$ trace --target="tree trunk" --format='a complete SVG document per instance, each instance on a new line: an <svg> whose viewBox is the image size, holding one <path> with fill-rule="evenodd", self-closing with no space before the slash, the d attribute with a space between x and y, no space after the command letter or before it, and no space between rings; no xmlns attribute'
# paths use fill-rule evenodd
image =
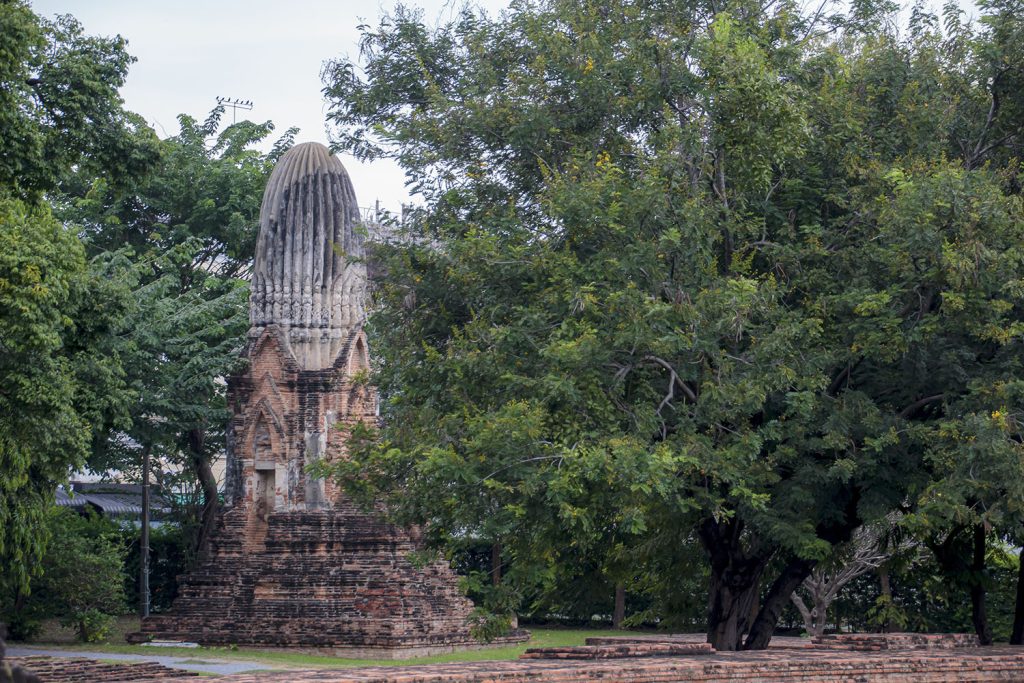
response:
<svg viewBox="0 0 1024 683"><path fill-rule="evenodd" d="M892 604L892 594L889 571L887 566L884 564L877 569L880 584L881 594L885 601L887 608ZM890 625L887 619L879 624L879 632L886 633L889 631Z"/></svg>
<svg viewBox="0 0 1024 683"><path fill-rule="evenodd" d="M743 634L747 632L752 603L757 602L757 575L752 572L760 573L761 568L745 566L726 570L722 575L712 574L709 601L708 632L708 642L717 650L726 651L741 649Z"/></svg>
<svg viewBox="0 0 1024 683"><path fill-rule="evenodd" d="M972 620L981 645L992 645L993 640L990 626L987 620L986 605L986 591L984 583L986 540L986 532L983 524L978 524L974 526L973 539L973 549L971 587L970 591L972 606Z"/></svg>
<svg viewBox="0 0 1024 683"><path fill-rule="evenodd" d="M502 560L501 562L502 547L500 542L496 542L492 544L491 553L491 558L492 568L491 572L492 578L492 585L497 586L501 583L502 573Z"/></svg>
<svg viewBox="0 0 1024 683"><path fill-rule="evenodd" d="M1016 591L1016 600L1013 626L1010 640L1010 644L1017 645L1024 645L1024 551L1023 549L1019 559L1019 566Z"/></svg>
<svg viewBox="0 0 1024 683"><path fill-rule="evenodd" d="M770 589L743 645L744 650L758 650L767 648L776 627L778 620L796 588L810 575L816 565L816 561L797 558L790 561ZM825 614L819 614L819 620L824 621Z"/></svg>
<svg viewBox="0 0 1024 683"><path fill-rule="evenodd" d="M202 510L199 529L194 545L194 549L197 557L205 552L209 538L214 528L218 507L218 497L217 482L210 463L205 453L205 431L201 428L196 428L188 431L187 440L191 463L194 473L202 488L204 500Z"/></svg>
<svg viewBox="0 0 1024 683"><path fill-rule="evenodd" d="M774 551L745 551L740 542L743 522L731 521L721 523L709 518L702 523L698 533L710 561L711 577L709 591L708 622L707 640L717 650L727 651L741 649L743 635L747 632L750 622L750 615L759 598L759 579Z"/></svg>
<svg viewBox="0 0 1024 683"><path fill-rule="evenodd" d="M823 600L817 598L814 603L814 611L816 615L816 626L814 636L819 637L823 635L827 629L829 604Z"/></svg>
<svg viewBox="0 0 1024 683"><path fill-rule="evenodd" d="M795 591L791 596L791 600L801 616L807 635L812 638L822 634L823 629L818 618L817 612L808 607L800 595Z"/></svg>
<svg viewBox="0 0 1024 683"><path fill-rule="evenodd" d="M625 613L625 585L621 582L617 582L615 586L615 590L614 609L612 617L612 629L621 629Z"/></svg>
<svg viewBox="0 0 1024 683"><path fill-rule="evenodd" d="M140 615L143 619L149 616L150 608L150 589L149 584L150 558L150 461L151 445L147 443L143 448L142 459L142 518L141 525L139 583L140 603Z"/></svg>

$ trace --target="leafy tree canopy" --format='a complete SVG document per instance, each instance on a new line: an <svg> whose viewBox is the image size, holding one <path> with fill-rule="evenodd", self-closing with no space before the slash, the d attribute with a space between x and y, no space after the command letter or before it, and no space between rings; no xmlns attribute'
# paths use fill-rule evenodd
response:
<svg viewBox="0 0 1024 683"><path fill-rule="evenodd" d="M127 187L117 187L85 171L66 179L58 209L64 221L77 226L99 270L130 287L132 305L121 323L116 345L134 398L130 407L131 425L126 429L113 425L99 441L89 464L94 469L138 473L144 450L173 470L184 468L178 483L197 489L197 500L184 511L186 524L200 515L207 531L216 508L217 484L210 466L224 448L224 428L229 418L222 379L236 368L248 321L248 287L245 281L254 255L263 188L277 158L292 145L297 129L288 129L265 154L252 148L273 132L274 124L243 121L221 130L222 105L201 122L187 115L179 115L180 133L159 142L160 159L150 173Z"/></svg>
<svg viewBox="0 0 1024 683"><path fill-rule="evenodd" d="M57 483L65 480L71 469L83 467L96 431L107 423L126 425L127 403L123 370L116 355L109 355L107 341L125 308L127 291L119 284L101 278L87 267L83 249L76 236L52 217L48 208L4 198L0 202L0 422L0 530L0 558L4 567L2 588L27 588L29 573L35 567L46 542L45 514Z"/></svg>
<svg viewBox="0 0 1024 683"><path fill-rule="evenodd" d="M122 37L104 38L85 35L81 25L69 14L49 21L33 13L26 1L8 0L0 4L0 129L4 130L0 160L0 187L7 193L31 195L54 188L64 174L74 167L86 167L119 183L143 173L154 161L156 137L139 116L125 110L118 90L124 83L132 59Z"/></svg>
<svg viewBox="0 0 1024 683"><path fill-rule="evenodd" d="M917 7L907 32L897 32L894 5L862 2L809 14L791 2L549 2L518 2L496 19L467 9L454 21L431 29L417 12L399 7L376 27L363 27L363 71L349 60L334 61L323 74L338 146L364 158L394 157L426 201L403 244L377 248L384 267L370 328L382 398L382 430L356 429L351 440L353 457L332 470L356 494L387 496L398 519L419 523L441 546L471 535L501 543L513 564L506 580L523 588L551 581L552 568L579 555L651 546L665 527L685 529L702 544L710 569L709 638L716 648L764 647L793 589L862 523L925 504L971 462L993 457L985 500L1009 491L1019 506L1024 216L1020 192L1024 10L1015 2L985 2L977 25L967 24L954 4L939 19ZM981 497L960 493L964 511L982 515Z"/></svg>
<svg viewBox="0 0 1024 683"><path fill-rule="evenodd" d="M118 92L130 61L123 40L87 37L74 19L65 15L52 22L36 16L24 2L0 2L0 190L0 469L5 473L0 489L0 560L4 587L27 588L30 571L37 568L47 535L42 516L57 483L85 461L92 439L109 424L124 423L128 398L119 359L109 346L111 332L126 307L125 288L92 272L76 234L57 221L41 197L74 171L88 169L117 180L143 173L156 160L155 136L136 116L124 110Z"/></svg>

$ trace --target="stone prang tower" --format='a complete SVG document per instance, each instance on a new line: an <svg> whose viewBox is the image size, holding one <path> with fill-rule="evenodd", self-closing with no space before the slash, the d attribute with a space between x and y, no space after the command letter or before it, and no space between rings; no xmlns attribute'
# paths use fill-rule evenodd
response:
<svg viewBox="0 0 1024 683"><path fill-rule="evenodd" d="M140 637L194 641L202 643L314 648L352 656L392 657L415 656L477 645L469 633L470 602L457 588L457 579L445 561L414 567L406 556L417 548L412 535L352 506L332 483L314 479L305 472L311 462L346 458L343 425L376 420L376 392L365 382L369 365L363 329L367 283L360 215L350 178L339 160L321 144L305 143L292 148L279 160L265 190L251 289L249 338L244 354L248 368L228 381L228 397L233 416L229 426L224 512L197 568L179 580L180 591L171 611L144 619ZM502 642L522 642L528 634L519 631Z"/></svg>

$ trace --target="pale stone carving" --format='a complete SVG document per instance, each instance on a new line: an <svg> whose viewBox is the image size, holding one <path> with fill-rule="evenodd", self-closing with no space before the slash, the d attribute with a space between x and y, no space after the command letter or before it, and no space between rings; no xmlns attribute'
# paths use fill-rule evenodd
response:
<svg viewBox="0 0 1024 683"><path fill-rule="evenodd" d="M279 160L268 182L261 210L261 223L252 278L250 306L251 339L259 338L266 326L276 324L285 332L290 352L304 370L317 370L331 366L352 332L361 326L365 316L364 300L366 295L367 279L360 214L351 180L341 162L322 144L312 142L296 145Z"/></svg>

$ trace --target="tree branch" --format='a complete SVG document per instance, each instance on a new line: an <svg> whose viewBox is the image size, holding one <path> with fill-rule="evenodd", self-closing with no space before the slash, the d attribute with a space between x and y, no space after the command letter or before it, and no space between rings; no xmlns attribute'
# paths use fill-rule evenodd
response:
<svg viewBox="0 0 1024 683"><path fill-rule="evenodd" d="M943 399L946 394L938 394L926 397L912 403L906 407L899 413L899 417L903 419L908 419L921 409L928 405L939 401Z"/></svg>
<svg viewBox="0 0 1024 683"><path fill-rule="evenodd" d="M670 382L679 387L686 396L692 402L697 402L697 397L694 391L687 385L680 378L672 365L665 360L657 356L651 355L646 355L643 359L657 364L670 372Z"/></svg>

